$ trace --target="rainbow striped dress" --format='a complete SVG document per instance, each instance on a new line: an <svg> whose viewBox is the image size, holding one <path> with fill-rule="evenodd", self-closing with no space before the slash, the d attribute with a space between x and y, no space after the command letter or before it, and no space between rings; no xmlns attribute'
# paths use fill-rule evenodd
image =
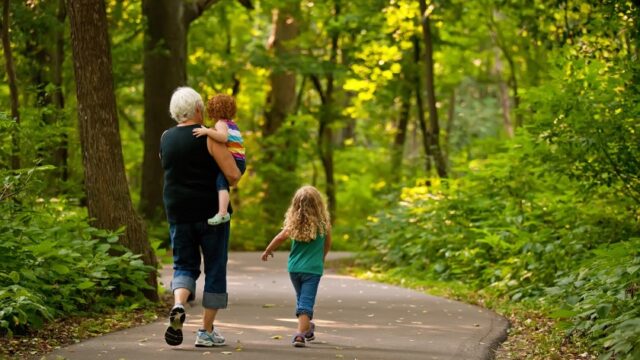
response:
<svg viewBox="0 0 640 360"><path fill-rule="evenodd" d="M232 120L227 120L223 120L228 127L228 137L226 145L229 151L236 160L246 161L245 150L242 136L239 128L236 123Z"/></svg>

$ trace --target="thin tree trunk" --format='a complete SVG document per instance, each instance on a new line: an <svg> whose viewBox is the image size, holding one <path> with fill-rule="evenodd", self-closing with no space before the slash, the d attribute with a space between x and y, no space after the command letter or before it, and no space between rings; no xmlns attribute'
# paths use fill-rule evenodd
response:
<svg viewBox="0 0 640 360"><path fill-rule="evenodd" d="M489 17L489 26L492 31L492 38L506 59L509 66L509 81L508 85L511 86L513 95L513 110L515 113L515 127L518 128L523 125L522 115L519 111L520 99L518 86L518 82L516 74L516 66L512 55L509 51L501 36L499 27L494 18L493 10Z"/></svg>
<svg viewBox="0 0 640 360"><path fill-rule="evenodd" d="M5 67L7 74L8 82L10 93L11 118L16 122L12 136L11 164L11 168L15 170L20 169L20 158L19 153L20 149L19 144L19 126L20 122L19 103L19 96L17 88L17 83L9 34L10 15L9 0L4 0L3 8L2 29L2 39L5 61Z"/></svg>
<svg viewBox="0 0 640 360"><path fill-rule="evenodd" d="M503 125L505 132L509 138L513 138L514 132L513 125L511 119L511 106L509 94L509 90L507 85L502 78L502 74L503 70L502 62L498 53L495 57L494 74L496 77L498 83L500 102L502 109L503 121Z"/></svg>
<svg viewBox="0 0 640 360"><path fill-rule="evenodd" d="M417 112L418 116L418 123L422 136L422 140L425 156L425 170L427 174L431 174L432 165L431 142L431 137L429 133L429 129L427 128L425 115L424 104L422 94L423 90L419 73L417 70L420 60L420 49L419 40L417 37L413 37L414 58L414 62L416 65L416 75L414 79Z"/></svg>
<svg viewBox="0 0 640 360"><path fill-rule="evenodd" d="M144 263L156 269L158 263L148 241L145 226L133 207L125 174L114 91L111 56L105 5L104 1L73 0L68 2L68 8L71 26L71 39L74 61L80 135L85 173L85 185L89 217L94 219L94 225L99 228L114 230L126 225L125 232L119 241L136 254L141 254ZM149 274L148 282L152 289L145 292L145 297L158 301L156 270Z"/></svg>
<svg viewBox="0 0 640 360"><path fill-rule="evenodd" d="M56 116L64 121L66 119L63 114L63 110L65 106L65 101L62 89L64 55L65 57L64 46L65 41L64 36L64 26L67 14L66 9L65 0L58 0L57 20L55 38L55 50L53 53L52 83L54 87L52 95L52 102L56 109ZM63 132L61 141L58 146L54 151L54 162L58 168L58 172L64 182L68 179L68 136L66 132Z"/></svg>
<svg viewBox="0 0 640 360"><path fill-rule="evenodd" d="M390 172L397 182L401 177L402 171L402 163L407 134L407 129L411 105L411 94L412 96L411 84L413 76L408 61L402 61L403 73L400 82L400 97L401 103L397 128L393 145L391 167Z"/></svg>
<svg viewBox="0 0 640 360"><path fill-rule="evenodd" d="M333 72L328 72L326 76L326 89L323 91L321 82L317 76L313 75L312 79L321 99L322 106L320 112L317 143L317 150L322 163L325 175L327 201L332 224L335 220L337 204L334 173L333 152L333 130L330 126L337 116L334 113L334 76ZM331 32L330 63L336 65L337 63L339 32L335 29ZM339 0L334 0L334 19L340 16L341 9Z"/></svg>
<svg viewBox="0 0 640 360"><path fill-rule="evenodd" d="M455 104L456 102L455 89L452 89L451 94L449 100L448 117L446 125L446 130L444 142L445 155L445 159L447 164L447 168L450 168L449 163L450 165L450 156L451 152L450 147L451 134L453 130L453 126L455 118Z"/></svg>
<svg viewBox="0 0 640 360"><path fill-rule="evenodd" d="M427 102L429 110L429 121L430 127L429 132L431 153L433 156L438 175L442 178L446 178L447 174L446 165L441 150L439 136L439 126L438 113L436 105L433 54L433 43L430 24L430 15L427 8L425 0L419 0L420 4L422 30L423 34L423 39L425 47L424 59L425 59L427 98Z"/></svg>

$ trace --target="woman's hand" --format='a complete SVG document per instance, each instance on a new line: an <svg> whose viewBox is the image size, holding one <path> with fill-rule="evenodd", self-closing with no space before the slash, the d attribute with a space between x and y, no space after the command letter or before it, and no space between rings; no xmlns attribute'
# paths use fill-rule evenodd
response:
<svg viewBox="0 0 640 360"><path fill-rule="evenodd" d="M269 256L274 257L273 253L270 251L266 250L262 253L261 257L262 261L267 261Z"/></svg>
<svg viewBox="0 0 640 360"><path fill-rule="evenodd" d="M193 130L193 135L197 137L206 136L207 136L208 131L209 129L204 126L199 127L201 128L197 128Z"/></svg>

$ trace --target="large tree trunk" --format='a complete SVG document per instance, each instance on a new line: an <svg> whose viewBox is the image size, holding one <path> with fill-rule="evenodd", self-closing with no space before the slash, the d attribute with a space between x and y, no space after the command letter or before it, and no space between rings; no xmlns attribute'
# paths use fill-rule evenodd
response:
<svg viewBox="0 0 640 360"><path fill-rule="evenodd" d="M85 184L89 217L95 219L94 224L99 228L114 230L126 225L125 233L119 241L134 253L142 255L142 261L155 269L158 263L148 241L145 226L133 207L125 173L116 108L112 71L111 55L105 6L104 1L70 0L68 6L71 28L71 39L74 61L80 134L85 174ZM153 300L157 300L157 274L152 270L147 281L153 289L145 292L145 296Z"/></svg>
<svg viewBox="0 0 640 360"><path fill-rule="evenodd" d="M158 157L161 133L175 124L168 111L168 107L172 93L178 87L186 84L187 23L180 15L184 13L184 0L143 0L143 13L147 20L144 49L144 148L140 202L140 211L145 219L156 220L163 218L164 214L162 196L163 180L163 171Z"/></svg>
<svg viewBox="0 0 640 360"><path fill-rule="evenodd" d="M164 210L162 205L163 171L158 158L161 134L175 123L169 115L168 108L171 95L176 88L186 84L187 38L190 24L219 0L143 0L143 13L147 21L145 36L144 57L144 148L140 202L141 213L147 219L164 219ZM238 0L242 5L249 9L253 8L249 0Z"/></svg>
<svg viewBox="0 0 640 360"><path fill-rule="evenodd" d="M430 129L429 129L431 152L433 156L438 175L443 178L447 177L446 165L441 150L439 136L439 126L438 113L436 105L433 54L433 43L430 24L430 15L427 8L425 0L420 0L421 22L422 26L423 38L425 49L424 59L425 59L427 98L427 102L429 109L429 119Z"/></svg>
<svg viewBox="0 0 640 360"><path fill-rule="evenodd" d="M290 197L299 184L296 174L298 148L297 135L287 131L286 119L293 112L296 101L296 75L293 70L282 65L297 51L293 42L299 34L299 2L292 2L286 7L279 9L274 9L272 13L272 32L269 39L268 48L275 58L276 64L269 77L271 88L267 96L267 107L265 111L265 121L262 127L263 153L262 164L267 165L260 168L266 185L263 203L263 213L267 224L274 224L264 229L269 233L277 232L279 221L288 204Z"/></svg>
<svg viewBox="0 0 640 360"><path fill-rule="evenodd" d="M15 170L20 168L19 145L19 126L20 122L19 103L19 96L17 88L17 83L15 70L13 60L11 45L9 35L10 11L10 0L4 0L3 5L2 32L2 39L5 61L5 67L7 74L10 96L11 116L16 124L12 136L11 168Z"/></svg>

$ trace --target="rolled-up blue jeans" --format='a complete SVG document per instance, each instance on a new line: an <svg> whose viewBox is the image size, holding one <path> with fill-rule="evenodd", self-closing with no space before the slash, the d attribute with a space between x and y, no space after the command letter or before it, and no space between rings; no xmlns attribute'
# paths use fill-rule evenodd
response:
<svg viewBox="0 0 640 360"><path fill-rule="evenodd" d="M195 300L195 293L196 281L200 274L201 256L204 261L205 284L202 302L203 307L213 309L222 309L227 307L228 296L227 292L226 271L228 256L228 250L230 222L210 227L205 220L200 222L179 224L170 224L170 235L173 251L174 273L170 288L174 291L179 288L185 288L190 291L189 300Z"/></svg>
<svg viewBox="0 0 640 360"><path fill-rule="evenodd" d="M307 273L291 272L290 274L290 278L296 293L297 304L296 305L296 317L297 317L303 314L307 315L311 319L313 319L314 306L321 275Z"/></svg>

